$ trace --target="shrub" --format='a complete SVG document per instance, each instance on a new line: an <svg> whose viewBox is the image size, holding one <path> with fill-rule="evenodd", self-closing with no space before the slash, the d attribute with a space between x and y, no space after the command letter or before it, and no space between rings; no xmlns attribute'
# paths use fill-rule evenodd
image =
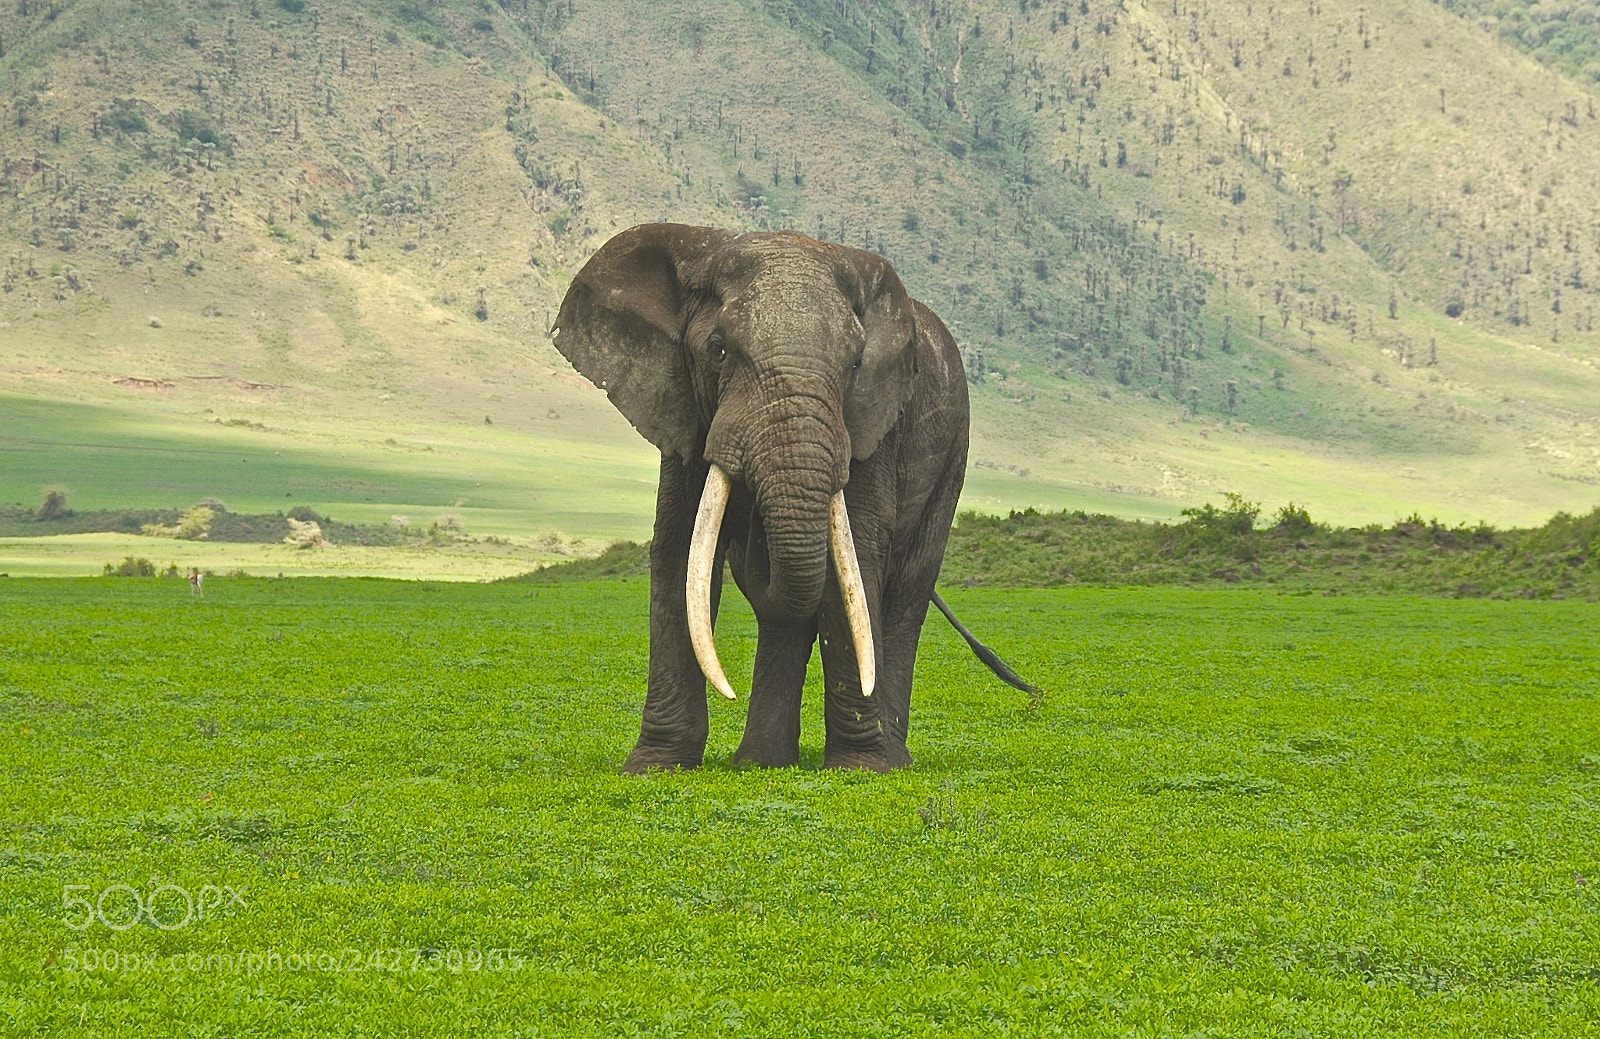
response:
<svg viewBox="0 0 1600 1039"><path fill-rule="evenodd" d="M142 111L131 100L115 99L110 116L111 123L124 133L144 133L149 131L149 123Z"/></svg>
<svg viewBox="0 0 1600 1039"><path fill-rule="evenodd" d="M1274 531L1289 536L1299 537L1309 535L1315 532L1316 526L1305 508L1290 502L1280 508L1275 517Z"/></svg>
<svg viewBox="0 0 1600 1039"><path fill-rule="evenodd" d="M1225 504L1221 509L1209 503L1198 509L1193 508L1182 510L1181 514L1189 518L1184 525L1199 534L1215 536L1243 536L1251 533L1260 509L1260 503L1248 501L1234 492L1224 492Z"/></svg>
<svg viewBox="0 0 1600 1039"><path fill-rule="evenodd" d="M65 492L58 489L52 489L46 493L44 500L40 507L35 514L34 519L44 521L64 518L72 515L72 511L66 508L67 498Z"/></svg>
<svg viewBox="0 0 1600 1039"><path fill-rule="evenodd" d="M185 512L176 525L168 526L158 523L144 524L140 532L147 536L162 537L171 537L184 540L199 540L207 538L216 515L216 511L205 505L198 505Z"/></svg>
<svg viewBox="0 0 1600 1039"><path fill-rule="evenodd" d="M318 523L314 521L302 521L290 517L288 522L292 532L284 539L284 543L291 544L301 548L311 548L328 544Z"/></svg>
<svg viewBox="0 0 1600 1039"><path fill-rule="evenodd" d="M185 109L177 113L171 120L180 140L197 142L211 145L219 151L228 155L232 155L232 142L230 137L222 131L215 119L208 113Z"/></svg>
<svg viewBox="0 0 1600 1039"><path fill-rule="evenodd" d="M156 567L146 558L128 556L119 566L108 563L104 566L103 576L134 577L156 577Z"/></svg>

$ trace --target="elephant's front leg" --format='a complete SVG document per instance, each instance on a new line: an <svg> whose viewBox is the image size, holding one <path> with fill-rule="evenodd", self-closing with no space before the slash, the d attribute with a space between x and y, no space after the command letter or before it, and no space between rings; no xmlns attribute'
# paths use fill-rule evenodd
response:
<svg viewBox="0 0 1600 1039"><path fill-rule="evenodd" d="M735 764L748 763L763 767L787 767L799 764L800 710L806 673L817 631L814 618L799 626L760 623L757 650L745 732L734 758Z"/></svg>
<svg viewBox="0 0 1600 1039"><path fill-rule="evenodd" d="M623 769L633 775L655 768L691 768L701 766L708 734L707 685L690 643L687 621L686 588L688 552L697 506L704 487L707 469L703 461L688 465L674 455L663 457L659 486L655 529L651 549L650 628L648 687L640 736ZM714 618L720 596L721 559L714 572L711 609Z"/></svg>
<svg viewBox="0 0 1600 1039"><path fill-rule="evenodd" d="M888 739L879 695L864 696L848 616L841 597L836 570L831 569L818 617L825 685L825 767L866 768L882 772L909 764L902 741ZM871 623L877 681L881 685L885 674L886 652L883 606L890 533L895 511L895 495L899 480L892 465L893 449L882 449L870 459L854 462L845 494L854 545ZM885 444L893 444L894 434L888 436Z"/></svg>
<svg viewBox="0 0 1600 1039"><path fill-rule="evenodd" d="M843 605L836 574L831 572L818 618L824 676L826 737L824 765L831 768L865 768L883 772L909 764L902 745L888 738L879 695L863 695L858 662L848 616ZM886 650L883 617L883 575L880 531L868 519L865 509L852 513L852 525L856 530L856 547L873 635L874 667L880 686L885 672Z"/></svg>
<svg viewBox="0 0 1600 1039"><path fill-rule="evenodd" d="M877 695L867 696L862 692L856 655L848 622L843 610L824 607L819 625L825 689L825 716L826 736L824 766L830 768L863 768L884 772L910 763L903 746L888 738L881 710L882 702ZM868 580L864 574L873 626L876 669L881 676L884 668L880 600L877 582Z"/></svg>

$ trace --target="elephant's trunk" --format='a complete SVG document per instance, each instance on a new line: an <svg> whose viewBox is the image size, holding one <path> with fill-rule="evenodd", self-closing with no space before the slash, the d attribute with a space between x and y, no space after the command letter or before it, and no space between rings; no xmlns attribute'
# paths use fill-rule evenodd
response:
<svg viewBox="0 0 1600 1039"><path fill-rule="evenodd" d="M790 467L772 473L757 465L746 477L754 492L757 516L750 533L747 558L757 562L747 568L747 592L758 617L785 624L796 623L815 614L821 602L827 574L829 501L835 489L828 472Z"/></svg>

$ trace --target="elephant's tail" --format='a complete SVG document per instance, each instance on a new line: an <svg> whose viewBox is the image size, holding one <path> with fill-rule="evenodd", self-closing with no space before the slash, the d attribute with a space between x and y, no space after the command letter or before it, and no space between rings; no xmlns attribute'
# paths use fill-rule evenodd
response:
<svg viewBox="0 0 1600 1039"><path fill-rule="evenodd" d="M1038 689L1024 680L991 649L982 643L955 615L949 606L935 590L931 598L932 602L965 640L976 656L1006 683L1020 690L1030 693L1037 693Z"/></svg>

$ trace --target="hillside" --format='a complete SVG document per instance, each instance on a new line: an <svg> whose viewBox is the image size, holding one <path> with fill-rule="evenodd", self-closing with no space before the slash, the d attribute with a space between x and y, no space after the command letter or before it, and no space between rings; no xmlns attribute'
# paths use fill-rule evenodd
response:
<svg viewBox="0 0 1600 1039"><path fill-rule="evenodd" d="M1252 3L885 3L698 0L664 9L641 2L330 4L80 0L0 9L0 88L9 84L0 203L0 394L0 500L35 504L47 486L63 485L82 508L176 508L212 494L250 512L307 504L365 523L453 507L481 532L639 537L649 528L651 451L553 351L544 333L572 271L614 231L646 219L795 229L883 252L954 328L967 354L975 408L969 507L1068 507L1161 519L1225 489L1277 506L1291 499L1338 523L1388 522L1417 510L1453 522L1531 523L1593 506L1600 483L1600 333L1592 328L1600 266L1599 98L1463 15L1412 0L1260 10ZM133 469L104 464L109 448L159 442Z"/></svg>

